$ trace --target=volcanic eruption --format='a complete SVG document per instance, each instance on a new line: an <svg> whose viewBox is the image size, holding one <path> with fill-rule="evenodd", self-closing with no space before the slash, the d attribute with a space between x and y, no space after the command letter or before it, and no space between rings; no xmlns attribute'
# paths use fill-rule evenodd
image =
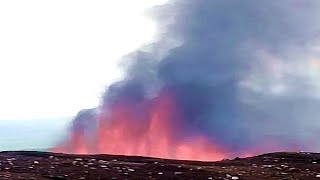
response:
<svg viewBox="0 0 320 180"><path fill-rule="evenodd" d="M317 121L320 116L320 52L319 47L320 23L316 22L320 14L320 2L312 0L253 1L249 0L236 1L232 0L172 0L165 5L154 8L153 15L159 25L158 37L156 41L124 57L126 75L123 80L116 82L107 88L101 100L101 105L94 109L81 111L75 118L70 129L69 136L64 142L52 149L59 152L87 154L98 153L147 156L178 159L201 160L218 160L229 157L250 155L268 151L276 151L319 150L317 143L320 125Z"/></svg>

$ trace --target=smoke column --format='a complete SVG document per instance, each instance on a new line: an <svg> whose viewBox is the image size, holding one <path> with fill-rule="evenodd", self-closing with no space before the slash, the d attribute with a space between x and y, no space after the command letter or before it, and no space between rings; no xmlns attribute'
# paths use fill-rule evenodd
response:
<svg viewBox="0 0 320 180"><path fill-rule="evenodd" d="M54 149L55 151L77 153L105 153L152 156L182 159L216 160L227 157L254 154L270 151L290 151L303 150L318 151L320 147L318 143L320 124L318 120L320 116L320 22L320 2L312 0L285 0L273 1L263 0L259 1L245 0L240 1L230 0L173 0L167 4L153 9L152 15L159 25L159 31L157 41L126 56L122 62L127 74L123 80L108 87L101 101L101 106L96 109L82 112L75 118L68 140Z"/></svg>

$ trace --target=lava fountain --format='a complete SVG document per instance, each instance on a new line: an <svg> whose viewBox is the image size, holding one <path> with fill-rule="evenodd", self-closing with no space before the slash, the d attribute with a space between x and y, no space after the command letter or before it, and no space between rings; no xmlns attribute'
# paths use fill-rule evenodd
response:
<svg viewBox="0 0 320 180"><path fill-rule="evenodd" d="M219 146L212 143L204 135L185 136L183 130L183 122L178 118L182 118L178 110L177 104L172 96L167 93L162 93L157 97L152 99L148 102L143 102L145 109L139 112L136 107L140 105L129 102L119 102L106 109L103 105L101 111L97 116L97 128L93 134L95 134L95 144L89 144L83 128L76 127L72 130L68 140L61 146L54 148L53 151L60 152L82 154L89 154L87 153L101 154L136 155L141 156L158 157L171 159L192 160L220 160L227 157L227 153ZM109 110L107 114L105 110Z"/></svg>

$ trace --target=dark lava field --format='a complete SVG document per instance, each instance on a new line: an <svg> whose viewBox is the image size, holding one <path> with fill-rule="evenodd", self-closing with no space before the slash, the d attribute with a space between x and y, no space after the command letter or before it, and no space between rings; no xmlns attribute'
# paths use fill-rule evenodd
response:
<svg viewBox="0 0 320 180"><path fill-rule="evenodd" d="M320 179L320 154L303 152L284 152L265 154L253 157L245 158L237 158L230 160L226 160L215 162L204 162L192 161L170 160L154 158L129 156L107 155L73 155L31 151L19 151L15 152L0 152L0 179L21 179L30 180L34 179L45 180L61 180L76 179L80 180L89 179L107 179L168 179L215 179L234 180L249 179L253 180L272 179L299 179L303 180L314 179Z"/></svg>

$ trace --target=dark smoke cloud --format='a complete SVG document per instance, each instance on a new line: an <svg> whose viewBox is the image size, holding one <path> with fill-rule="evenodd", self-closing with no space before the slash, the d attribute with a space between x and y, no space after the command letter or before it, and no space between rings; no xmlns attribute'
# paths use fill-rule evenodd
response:
<svg viewBox="0 0 320 180"><path fill-rule="evenodd" d="M116 83L109 87L104 96L103 104L112 104L122 101L127 101L136 105L136 111L142 113L146 104L141 104L144 100L152 98L163 88L168 89L176 97L185 122L185 134L199 133L205 134L212 140L218 142L235 151L239 151L274 139L281 145L279 150L289 149L308 149L315 150L319 148L316 141L320 127L318 120L320 116L320 76L319 37L320 24L318 20L320 16L320 1L310 0L280 0L276 1L264 0L259 1L245 0L174 0L163 6L155 8L152 15L159 23L159 33L156 42L127 56L124 61L127 74L124 80Z"/></svg>

